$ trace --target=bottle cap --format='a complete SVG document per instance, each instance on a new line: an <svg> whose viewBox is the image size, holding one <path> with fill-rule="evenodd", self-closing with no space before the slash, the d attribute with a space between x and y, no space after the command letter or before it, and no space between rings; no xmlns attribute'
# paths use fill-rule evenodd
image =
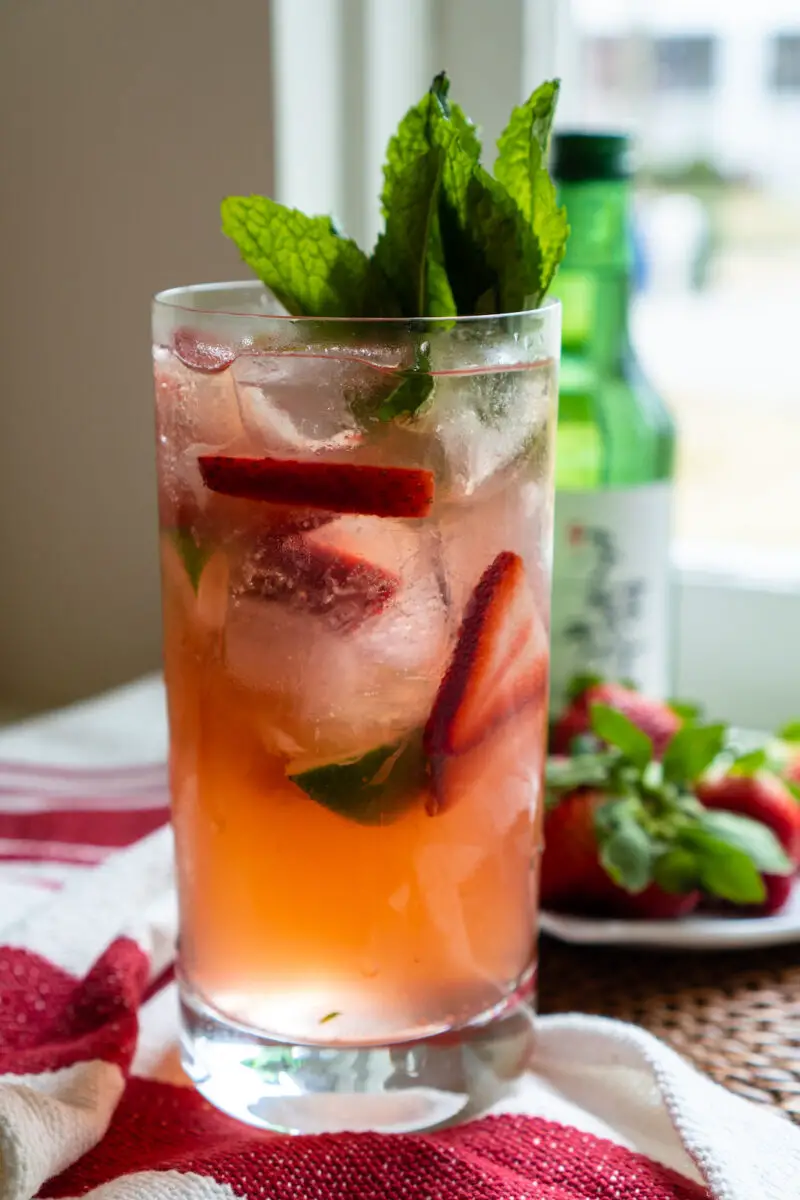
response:
<svg viewBox="0 0 800 1200"><path fill-rule="evenodd" d="M618 180L629 179L632 173L630 137L622 133L574 131L556 132L553 137L552 154L552 174L558 183Z"/></svg>

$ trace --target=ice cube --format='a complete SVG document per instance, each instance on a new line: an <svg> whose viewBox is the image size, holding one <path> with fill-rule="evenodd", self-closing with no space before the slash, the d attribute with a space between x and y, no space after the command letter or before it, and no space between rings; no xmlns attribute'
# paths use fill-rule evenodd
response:
<svg viewBox="0 0 800 1200"><path fill-rule="evenodd" d="M240 355L231 369L235 382L243 425L259 448L273 453L346 449L359 445L362 435L356 413L359 401L390 388L393 370L398 366L400 352L393 347L329 347Z"/></svg>
<svg viewBox="0 0 800 1200"><path fill-rule="evenodd" d="M437 375L432 403L415 424L416 431L439 444L444 461L444 486L450 498L468 498L485 486L492 477L515 461L536 452L540 442L546 442L554 394L552 365L546 362L533 365L524 359L525 349L512 340L481 348L481 354L457 355L458 343L444 339L437 353L432 347L432 363ZM455 365L465 361L476 369Z"/></svg>
<svg viewBox="0 0 800 1200"><path fill-rule="evenodd" d="M220 448L234 441L243 431L233 379L229 370L211 373L193 371L181 362L169 351L157 346L154 350L157 425L159 436L164 435L176 451L180 452L193 443L200 443Z"/></svg>
<svg viewBox="0 0 800 1200"><path fill-rule="evenodd" d="M240 590L229 607L225 635L225 655L228 668L240 683L265 697L265 712L261 732L267 746L278 754L282 744L297 746L291 760L307 765L361 754L425 724L447 659L450 641L447 612L439 584L440 567L431 543L400 523L356 518L333 523L307 535L332 551L336 549L388 571L399 571L402 586L382 611L361 621L355 628L337 628L328 611L300 611L296 603L286 604ZM394 528L377 530L383 524Z"/></svg>

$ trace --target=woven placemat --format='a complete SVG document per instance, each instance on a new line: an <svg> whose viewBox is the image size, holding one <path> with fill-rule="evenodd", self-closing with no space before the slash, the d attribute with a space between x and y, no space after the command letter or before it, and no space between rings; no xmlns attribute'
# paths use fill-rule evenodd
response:
<svg viewBox="0 0 800 1200"><path fill-rule="evenodd" d="M541 940L538 1007L542 1013L574 1011L610 1016L638 1024L654 1033L722 1085L752 1100L773 1106L800 1123L800 945L756 951L661 953L625 948L566 945L544 936Z"/></svg>

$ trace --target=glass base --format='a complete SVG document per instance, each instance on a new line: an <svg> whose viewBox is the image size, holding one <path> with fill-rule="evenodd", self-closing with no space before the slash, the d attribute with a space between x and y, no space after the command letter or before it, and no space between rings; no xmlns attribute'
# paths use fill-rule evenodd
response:
<svg viewBox="0 0 800 1200"><path fill-rule="evenodd" d="M495 1009L460 1030L417 1041L367 1046L288 1044L268 1037L219 1013L181 985L182 1065L202 1095L217 1108L248 1124L288 1133L312 1133L373 1130L385 1132L408 1132L429 1129L481 1113L509 1093L531 1059L533 1040L533 1013L529 1003L531 987L529 982L510 999L499 1014Z"/></svg>

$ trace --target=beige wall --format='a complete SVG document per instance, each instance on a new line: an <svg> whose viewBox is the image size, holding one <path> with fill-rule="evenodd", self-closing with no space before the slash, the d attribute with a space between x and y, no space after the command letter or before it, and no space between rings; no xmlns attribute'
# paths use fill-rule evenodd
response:
<svg viewBox="0 0 800 1200"><path fill-rule="evenodd" d="M270 190L271 151L267 0L0 0L0 706L41 707L61 703L128 679L157 665L160 653L148 326L150 295L163 286L247 274L218 230L218 201L227 192Z"/></svg>

